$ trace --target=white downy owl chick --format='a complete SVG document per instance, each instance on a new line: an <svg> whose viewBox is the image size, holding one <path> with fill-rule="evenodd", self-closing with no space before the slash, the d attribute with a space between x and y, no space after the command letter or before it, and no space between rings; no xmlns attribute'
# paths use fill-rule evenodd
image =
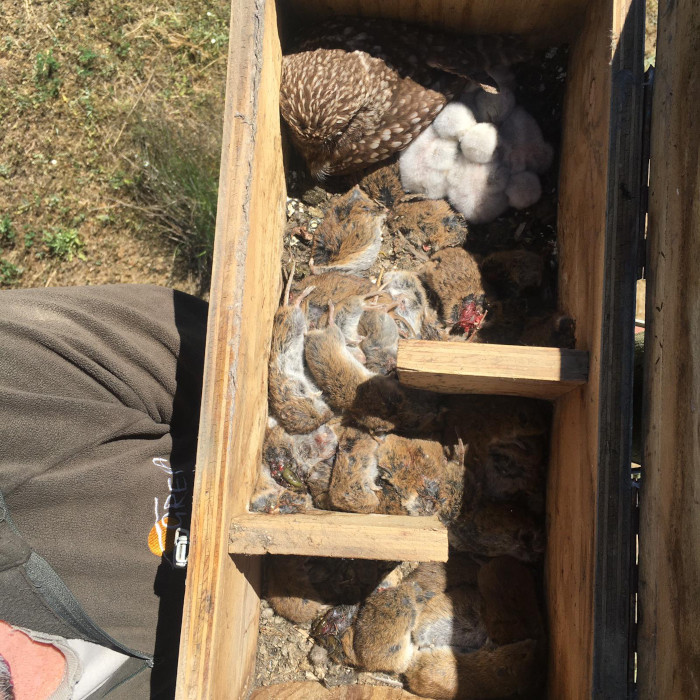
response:
<svg viewBox="0 0 700 700"><path fill-rule="evenodd" d="M512 174L506 189L505 193L511 206L517 209L524 209L534 204L540 199L542 192L541 184L538 176L534 173L527 171Z"/></svg>
<svg viewBox="0 0 700 700"><path fill-rule="evenodd" d="M475 125L464 133L460 140L460 148L462 153L467 160L473 163L489 163L497 159L499 140L499 135L497 127L493 124L485 122Z"/></svg>
<svg viewBox="0 0 700 700"><path fill-rule="evenodd" d="M459 141L463 134L477 123L477 119L472 111L468 106L461 102L451 102L444 107L432 123L432 127L440 138L450 140Z"/></svg>
<svg viewBox="0 0 700 700"><path fill-rule="evenodd" d="M516 105L515 95L510 89L504 89L496 93L491 93L481 90L476 94L475 103L476 114L480 122L489 122L495 124L500 124L509 116Z"/></svg>
<svg viewBox="0 0 700 700"><path fill-rule="evenodd" d="M430 199L436 199L443 198L446 193L446 175L454 162L457 155L457 142L440 138L432 127L428 127L400 156L399 165L401 181L405 191L421 194Z"/></svg>
<svg viewBox="0 0 700 700"><path fill-rule="evenodd" d="M497 218L508 206L508 200L504 191L509 179L509 169L501 163L490 163L484 164L472 163L461 157L453 167L448 176L447 180L448 184L447 191L448 198L453 207L464 215L467 220L472 223L487 223Z"/></svg>
<svg viewBox="0 0 700 700"><path fill-rule="evenodd" d="M495 68L490 70L490 75L495 79L499 89L499 92L488 92L480 88L473 94L474 113L479 122L489 122L500 125L510 114L515 107L516 101L514 92L515 88L515 78L511 71L506 68Z"/></svg>
<svg viewBox="0 0 700 700"><path fill-rule="evenodd" d="M503 158L514 173L529 170L539 174L544 172L551 166L554 153L552 146L544 140L541 130L535 119L521 107L517 106L503 123L500 128L502 143Z"/></svg>

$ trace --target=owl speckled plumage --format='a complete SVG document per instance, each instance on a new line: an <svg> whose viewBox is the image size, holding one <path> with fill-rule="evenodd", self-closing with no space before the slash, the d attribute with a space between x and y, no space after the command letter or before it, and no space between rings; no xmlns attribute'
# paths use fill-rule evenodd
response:
<svg viewBox="0 0 700 700"><path fill-rule="evenodd" d="M282 116L289 126L293 140L305 158L313 175L319 178L355 171L383 160L404 148L429 125L445 104L470 83L491 82L488 70L524 59L525 54L519 42L511 36L460 36L444 34L396 21L355 17L336 17L314 27L312 36L283 58L280 104Z"/></svg>

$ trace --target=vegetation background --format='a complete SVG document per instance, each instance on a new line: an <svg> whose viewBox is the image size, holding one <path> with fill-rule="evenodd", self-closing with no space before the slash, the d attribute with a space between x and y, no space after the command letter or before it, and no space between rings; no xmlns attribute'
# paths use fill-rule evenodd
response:
<svg viewBox="0 0 700 700"><path fill-rule="evenodd" d="M223 113L230 4L228 0L3 0L0 16L0 288L124 283L158 283L207 297L214 230ZM655 60L657 0L647 0L647 66Z"/></svg>

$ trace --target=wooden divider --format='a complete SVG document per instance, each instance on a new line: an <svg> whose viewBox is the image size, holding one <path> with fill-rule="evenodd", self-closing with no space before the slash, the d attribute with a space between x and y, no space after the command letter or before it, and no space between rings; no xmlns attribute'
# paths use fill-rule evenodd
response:
<svg viewBox="0 0 700 700"><path fill-rule="evenodd" d="M462 343L449 343L437 341L402 340L399 344L397 367L399 381L414 387L444 393L467 394L491 394L521 396L545 399L553 399L584 384L588 374L588 352L555 348Z"/></svg>
<svg viewBox="0 0 700 700"><path fill-rule="evenodd" d="M235 517L230 527L229 552L240 554L287 554L346 558L379 559L394 561L448 561L448 541L446 528L435 516L422 517L318 511L314 512L284 515L252 513Z"/></svg>

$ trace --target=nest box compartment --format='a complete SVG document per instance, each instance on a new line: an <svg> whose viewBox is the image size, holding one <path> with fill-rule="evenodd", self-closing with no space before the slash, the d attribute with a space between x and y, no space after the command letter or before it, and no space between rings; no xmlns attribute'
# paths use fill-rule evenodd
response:
<svg viewBox="0 0 700 700"><path fill-rule="evenodd" d="M280 27L289 13L317 18L330 14L381 15L458 33L519 33L537 46L570 44L561 142L558 197L559 307L576 319L576 349L587 354L587 369L578 354L543 348L513 348L513 359L493 376L477 377L463 369L463 353L494 354L488 344L475 347L449 343L438 349L415 347L405 355L404 381L440 381L452 391L513 393L555 399L547 490L547 549L544 566L549 650L548 697L585 698L604 687L607 697L624 697L629 679L631 528L628 492L629 434L641 157L643 6L638 0L538 0L525 4L511 0L435 0L376 2L367 0L233 0L219 198L197 470L178 685L178 698L244 698L249 691L255 663L263 551L334 555L334 522L346 533L348 513L325 513L321 517L248 514L248 506L256 481L267 418L267 377L272 321L280 296L280 268L286 197L279 104L281 58ZM434 522L403 524L400 516L385 533L370 516L356 515L354 546L366 531L369 543L395 542L401 553L378 548L382 558L407 558L404 552L426 551L426 560L446 557L446 544ZM237 537L247 531L246 550ZM516 381L516 391L502 390Z"/></svg>

